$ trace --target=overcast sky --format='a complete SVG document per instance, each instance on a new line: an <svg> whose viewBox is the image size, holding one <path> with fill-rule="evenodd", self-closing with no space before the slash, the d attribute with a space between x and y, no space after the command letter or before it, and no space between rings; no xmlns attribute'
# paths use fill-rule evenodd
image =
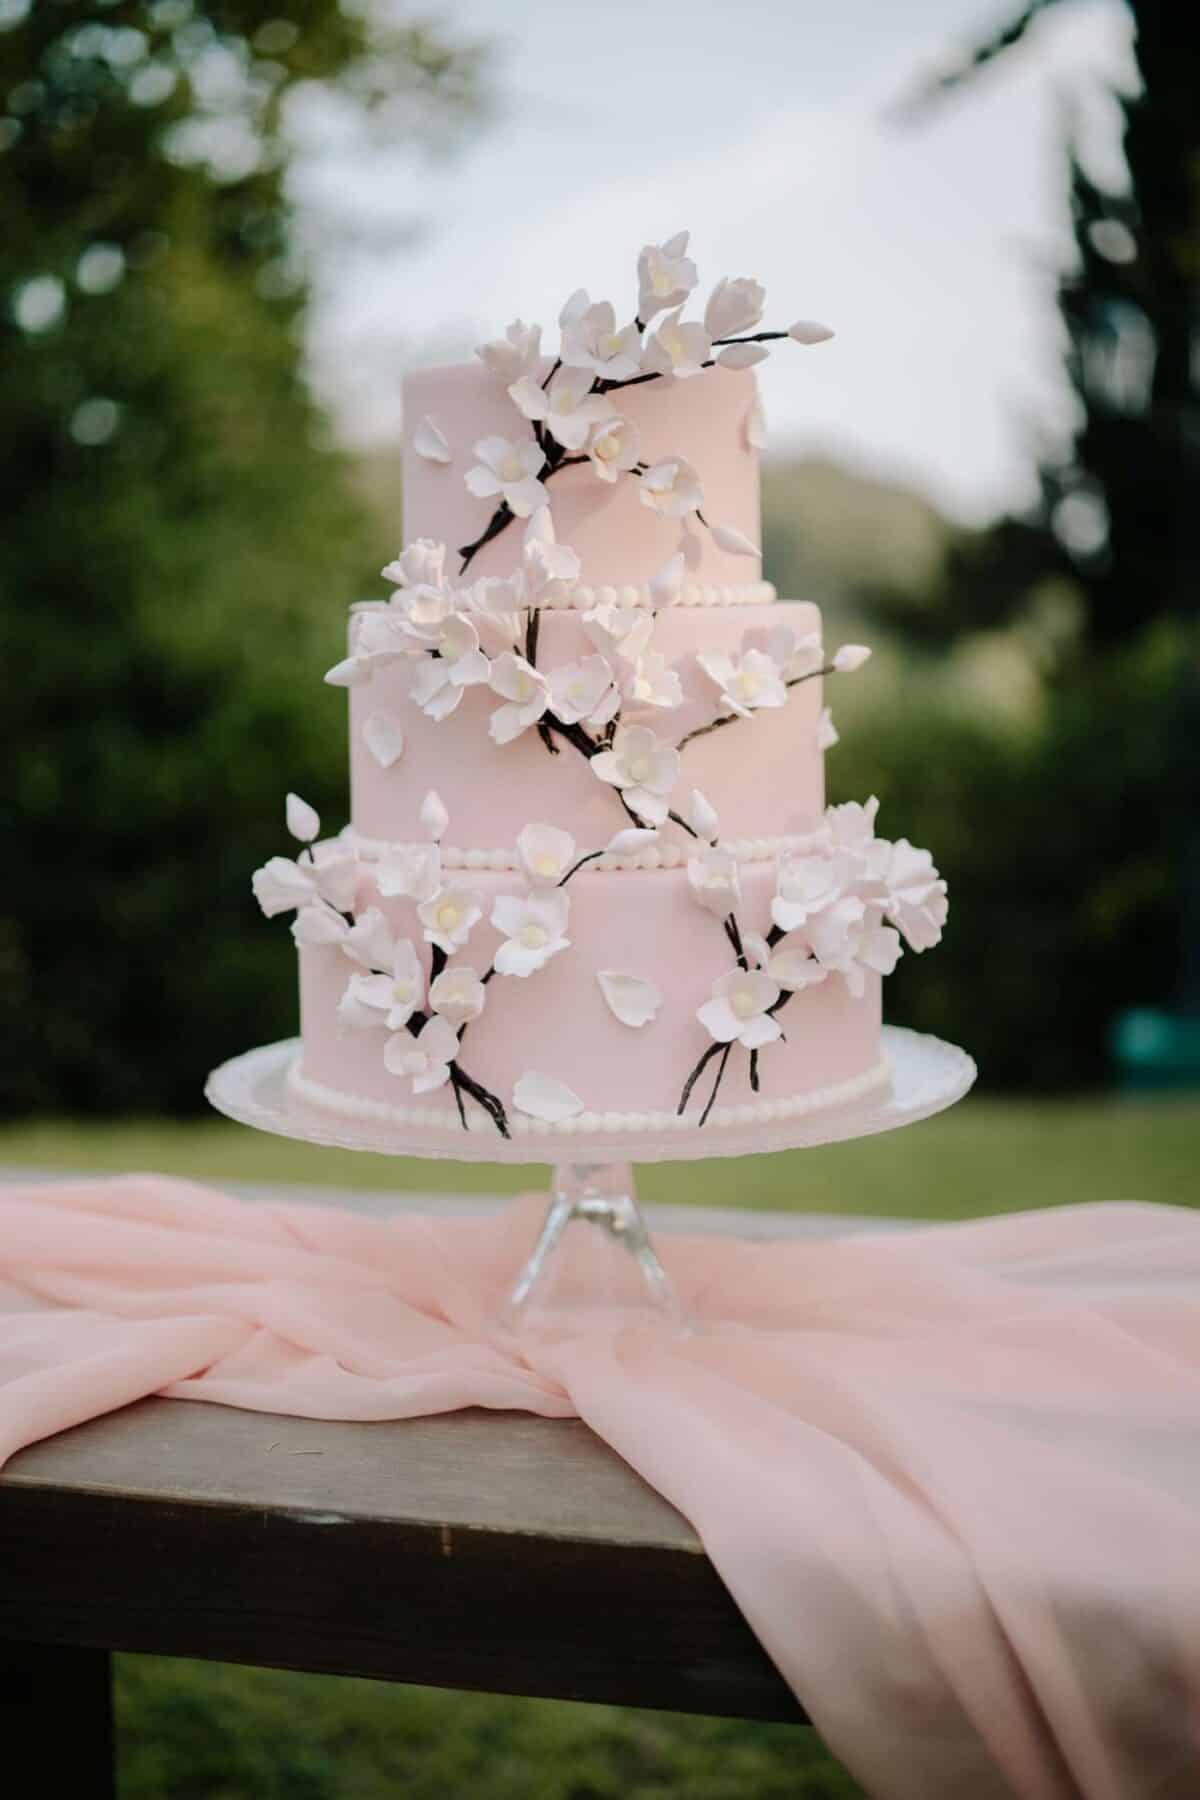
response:
<svg viewBox="0 0 1200 1800"><path fill-rule="evenodd" d="M837 328L836 341L815 349L780 346L759 372L774 446L832 453L860 467L917 484L959 517L980 518L1029 494L1036 433L1061 431L1068 411L1057 363L1052 274L1068 247L1061 143L1065 100L1083 106L1093 166L1119 181L1117 118L1106 87L1131 78L1129 17L1117 0L1074 0L1041 19L1027 44L917 125L898 126L884 112L913 77L1018 8L1011 0L576 0L447 0L441 15L452 33L493 38L501 114L453 160L418 169L410 155L368 154L347 130L313 131L296 187L313 220L392 227L416 214L426 228L417 246L367 253L328 231L313 332L317 377L351 437L374 442L394 435L403 367L460 355L518 315L551 323L567 293L579 284L631 314L637 248L689 227L703 287L724 273L754 275L767 285L770 322L815 316Z"/></svg>

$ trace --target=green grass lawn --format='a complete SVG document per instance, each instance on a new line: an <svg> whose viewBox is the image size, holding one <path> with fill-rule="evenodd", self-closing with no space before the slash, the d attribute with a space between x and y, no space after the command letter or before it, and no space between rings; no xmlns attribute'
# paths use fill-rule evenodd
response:
<svg viewBox="0 0 1200 1800"><path fill-rule="evenodd" d="M126 1656L118 1660L120 1800L664 1800L851 1800L861 1792L808 1730L550 1702L517 1700ZM943 1117L889 1136L818 1150L724 1163L662 1165L643 1172L640 1191L650 1200L950 1218L1089 1200L1134 1199L1200 1204L1200 1102L1109 1099L1035 1104L971 1099ZM545 1170L395 1161L296 1145L219 1121L101 1125L51 1122L0 1129L0 1163L93 1170L156 1169L201 1179L283 1181L410 1190L513 1192L544 1181Z"/></svg>

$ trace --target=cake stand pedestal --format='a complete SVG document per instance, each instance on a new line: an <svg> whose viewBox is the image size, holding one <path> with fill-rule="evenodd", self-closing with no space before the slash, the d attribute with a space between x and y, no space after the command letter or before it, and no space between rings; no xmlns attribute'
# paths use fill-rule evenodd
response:
<svg viewBox="0 0 1200 1800"><path fill-rule="evenodd" d="M630 1131L605 1118L589 1134L531 1121L523 1133L504 1140L486 1120L486 1129L422 1128L365 1111L350 1118L303 1099L288 1080L302 1049L295 1039L257 1048L219 1066L209 1077L205 1092L214 1108L238 1122L301 1141L388 1155L502 1163L551 1162L555 1168L548 1208L538 1239L508 1296L504 1317L511 1324L580 1317L592 1309L654 1317L682 1326L682 1312L636 1201L631 1163L736 1156L822 1145L887 1131L933 1115L962 1098L975 1080L975 1064L964 1051L933 1036L884 1026L882 1040L891 1078L856 1098L772 1119L745 1117L723 1125Z"/></svg>

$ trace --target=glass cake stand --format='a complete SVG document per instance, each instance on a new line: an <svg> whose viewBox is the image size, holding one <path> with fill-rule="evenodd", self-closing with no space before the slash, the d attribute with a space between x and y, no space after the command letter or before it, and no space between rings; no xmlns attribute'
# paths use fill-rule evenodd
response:
<svg viewBox="0 0 1200 1800"><path fill-rule="evenodd" d="M601 1115L588 1133L529 1120L521 1133L506 1141L487 1120L485 1129L425 1128L372 1116L342 1117L298 1096L288 1079L302 1048L296 1038L246 1052L214 1069L204 1089L212 1106L233 1120L299 1141L388 1155L502 1163L550 1162L554 1167L549 1202L539 1234L507 1298L502 1321L510 1325L578 1318L590 1309L657 1317L682 1328L686 1325L676 1293L655 1248L636 1198L632 1163L736 1156L823 1145L879 1133L929 1117L964 1097L975 1079L975 1064L964 1051L933 1036L885 1026L882 1036L890 1077L859 1097L778 1118L752 1117L753 1107L731 1109L744 1115L724 1125L628 1131L619 1117Z"/></svg>

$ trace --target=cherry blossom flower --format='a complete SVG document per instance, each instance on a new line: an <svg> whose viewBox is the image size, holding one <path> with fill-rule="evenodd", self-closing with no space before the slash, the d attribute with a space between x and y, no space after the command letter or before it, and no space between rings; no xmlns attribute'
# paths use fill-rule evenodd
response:
<svg viewBox="0 0 1200 1800"><path fill-rule="evenodd" d="M436 844L418 844L397 847L380 860L375 866L375 883L384 898L402 897L421 902L431 899L439 890L442 878L440 853Z"/></svg>
<svg viewBox="0 0 1200 1800"><path fill-rule="evenodd" d="M465 944L474 926L482 916L482 905L478 894L464 884L452 880L439 888L430 898L421 901L416 910L424 928L425 940L451 955Z"/></svg>
<svg viewBox="0 0 1200 1800"><path fill-rule="evenodd" d="M646 372L675 376L682 379L698 375L712 354L712 344L704 326L697 322L681 322L682 307L678 307L665 316L654 333L649 336L642 351L642 366Z"/></svg>
<svg viewBox="0 0 1200 1800"><path fill-rule="evenodd" d="M492 713L489 724L490 735L497 744L507 744L543 717L549 704L550 690L546 679L520 655L509 650L497 657L490 667L489 685L506 703Z"/></svg>
<svg viewBox="0 0 1200 1800"><path fill-rule="evenodd" d="M531 823L523 827L517 838L517 852L521 866L532 884L536 886L555 886L572 866L576 858L576 842L568 832L547 824Z"/></svg>
<svg viewBox="0 0 1200 1800"><path fill-rule="evenodd" d="M565 597L578 581L581 571L580 558L571 547L557 542L549 507L544 507L532 516L526 530L523 549L523 578L521 599L526 604L542 605Z"/></svg>
<svg viewBox="0 0 1200 1800"><path fill-rule="evenodd" d="M556 717L566 724L588 722L597 725L606 724L620 708L621 695L613 681L612 672L605 658L599 655L592 655L576 663L561 665L549 673L550 707Z"/></svg>
<svg viewBox="0 0 1200 1800"><path fill-rule="evenodd" d="M433 1011L457 1031L481 1015L486 1001L486 989L476 970L469 965L463 964L444 969L435 979L429 987L429 1002Z"/></svg>
<svg viewBox="0 0 1200 1800"><path fill-rule="evenodd" d="M343 1026L359 1029L383 1026L392 1031L403 1029L423 1003L425 990L424 973L412 940L403 939L393 944L389 970L385 972L352 975L337 1009L338 1020Z"/></svg>
<svg viewBox="0 0 1200 1800"><path fill-rule="evenodd" d="M344 946L350 928L342 914L323 900L318 899L299 908L291 928L292 936L297 945L321 946L334 944Z"/></svg>
<svg viewBox="0 0 1200 1800"><path fill-rule="evenodd" d="M840 899L853 882L853 869L847 858L818 850L814 853L794 854L783 859L778 867L776 892L772 900L771 913L774 924L786 932L801 928L818 913Z"/></svg>
<svg viewBox="0 0 1200 1800"><path fill-rule="evenodd" d="M939 943L948 914L947 883L939 876L929 851L916 848L903 838L887 846L888 860L882 878L886 891L886 912L911 947L919 953Z"/></svg>
<svg viewBox="0 0 1200 1800"><path fill-rule="evenodd" d="M536 324L528 325L518 318L507 326L504 339L492 340L476 347L476 354L492 374L507 387L527 376L534 375L539 367L541 358L541 326Z"/></svg>
<svg viewBox="0 0 1200 1800"><path fill-rule="evenodd" d="M661 825L667 817L669 797L678 777L680 760L678 751L662 742L649 727L623 724L618 726L611 747L590 758L590 767L598 778L622 791L626 804L648 824Z"/></svg>
<svg viewBox="0 0 1200 1800"><path fill-rule="evenodd" d="M315 846L295 861L279 856L273 857L252 875L252 890L265 916L270 917L323 900L339 912L348 911L353 904L359 875L358 863L352 851L337 842Z"/></svg>
<svg viewBox="0 0 1200 1800"><path fill-rule="evenodd" d="M773 950L769 949L763 965L769 977L783 989L798 991L826 980L829 971L816 960L805 943L791 943L786 939Z"/></svg>
<svg viewBox="0 0 1200 1800"><path fill-rule="evenodd" d="M565 367L584 369L604 380L624 381L638 374L640 365L641 335L635 322L618 331L613 306L607 302L590 303L586 290L579 290L568 302L560 318L562 336L559 357Z"/></svg>
<svg viewBox="0 0 1200 1800"><path fill-rule="evenodd" d="M411 1078L413 1094L433 1091L445 1084L458 1048L457 1034L444 1018L434 1015L423 1025L415 1038L405 1031L389 1037L384 1047L383 1060L388 1072Z"/></svg>
<svg viewBox="0 0 1200 1800"><path fill-rule="evenodd" d="M713 289L704 312L704 328L711 339L730 337L749 330L761 320L766 300L765 290L756 280L745 278L722 278Z"/></svg>
<svg viewBox="0 0 1200 1800"><path fill-rule="evenodd" d="M569 896L559 888L533 890L523 895L502 895L495 898L490 921L506 940L496 952L494 963L497 973L523 978L542 968L550 958L568 947L566 932L570 905Z"/></svg>
<svg viewBox="0 0 1200 1800"><path fill-rule="evenodd" d="M901 953L900 935L896 930L883 924L878 909L867 905L854 895L845 895L812 918L806 929L813 954L826 969L841 973L852 996L860 997L865 990L865 971L870 969L884 976L892 972Z"/></svg>
<svg viewBox="0 0 1200 1800"><path fill-rule="evenodd" d="M613 413L611 403L604 396L589 393L593 379L590 369L564 367L556 373L545 388L533 377L526 377L509 388L510 397L527 419L544 423L551 436L567 450L578 451L582 449L594 427Z"/></svg>
<svg viewBox="0 0 1200 1800"><path fill-rule="evenodd" d="M747 1049L756 1050L778 1039L782 1034L781 1027L768 1011L781 999L781 988L761 970L744 970L739 967L720 977L713 983L712 998L698 1009L696 1016L718 1043L741 1042Z"/></svg>
<svg viewBox="0 0 1200 1800"><path fill-rule="evenodd" d="M463 614L455 613L446 620L439 632L438 655L425 657L415 668L410 685L410 698L430 718L440 722L458 708L466 687L488 683L491 667L480 647L479 635L472 621Z"/></svg>
<svg viewBox="0 0 1200 1800"><path fill-rule="evenodd" d="M689 233L683 230L659 245L646 245L640 253L638 260L638 317L645 323L662 311L680 305L694 289L698 280L696 266L686 255Z"/></svg>
<svg viewBox="0 0 1200 1800"><path fill-rule="evenodd" d="M381 911L373 905L357 916L342 942L343 951L355 961L372 970L383 971L392 967L396 940L391 928Z"/></svg>
<svg viewBox="0 0 1200 1800"><path fill-rule="evenodd" d="M501 498L516 517L527 517L549 503L549 495L539 476L545 461L542 451L535 441L515 443L498 436L491 436L477 442L473 451L481 460L466 471L465 482L469 492L480 498Z"/></svg>
<svg viewBox="0 0 1200 1800"><path fill-rule="evenodd" d="M432 539L418 538L405 546L399 557L382 570L382 577L399 587L414 589L430 589L438 593L446 586L445 568L446 548L444 544Z"/></svg>
<svg viewBox="0 0 1200 1800"><path fill-rule="evenodd" d="M593 470L599 478L609 483L615 483L619 474L632 471L640 459L641 449L640 433L635 423L614 414L594 426L586 446Z"/></svg>
<svg viewBox="0 0 1200 1800"><path fill-rule="evenodd" d="M770 656L756 649L747 649L736 659L718 651L699 651L695 659L720 690L720 704L723 710L745 717L760 708L776 708L784 705L787 695L780 669Z"/></svg>
<svg viewBox="0 0 1200 1800"><path fill-rule="evenodd" d="M787 624L772 628L766 635L766 652L779 667L786 682L815 675L823 666L824 658L822 640L819 632L800 633Z"/></svg>
<svg viewBox="0 0 1200 1800"><path fill-rule="evenodd" d="M735 909L741 898L740 871L736 857L726 850L709 846L689 858L687 866L688 881L695 900L719 918L725 918Z"/></svg>
<svg viewBox="0 0 1200 1800"><path fill-rule="evenodd" d="M641 502L664 517L682 518L698 510L703 503L703 494L698 474L694 467L681 456L656 462L640 476L639 490Z"/></svg>
<svg viewBox="0 0 1200 1800"><path fill-rule="evenodd" d="M583 613L582 622L589 639L611 664L619 660L633 666L648 648L654 627L654 616L648 609L636 607L621 608L602 604Z"/></svg>

